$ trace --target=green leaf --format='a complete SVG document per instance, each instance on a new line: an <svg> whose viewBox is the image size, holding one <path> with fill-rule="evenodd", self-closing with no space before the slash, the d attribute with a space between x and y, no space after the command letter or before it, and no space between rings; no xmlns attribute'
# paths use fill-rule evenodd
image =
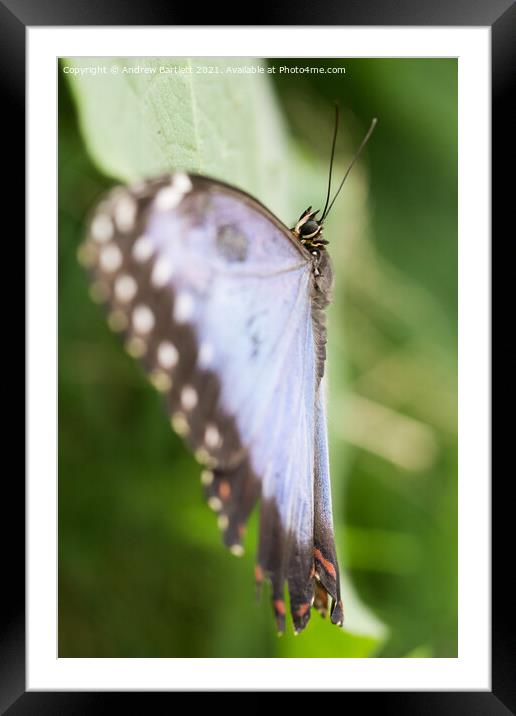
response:
<svg viewBox="0 0 516 716"><path fill-rule="evenodd" d="M227 181L258 197L281 217L288 208L285 165L288 147L284 125L267 76L267 69L260 60L141 58L75 58L63 60L62 68L68 78L79 112L79 123L90 155L103 172L123 182L131 181L177 169L200 173ZM242 67L254 68L254 74L239 74ZM90 72L93 67L101 68L95 75Z"/></svg>

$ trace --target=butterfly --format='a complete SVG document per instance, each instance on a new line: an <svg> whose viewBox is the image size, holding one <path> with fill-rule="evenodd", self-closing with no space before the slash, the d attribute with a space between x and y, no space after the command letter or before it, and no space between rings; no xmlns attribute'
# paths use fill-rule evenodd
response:
<svg viewBox="0 0 516 716"><path fill-rule="evenodd" d="M289 592L291 617L296 634L309 622L312 606L338 626L344 621L333 528L325 401L326 385L325 366L327 333L324 312L331 299L333 272L323 233L324 222L352 166L373 130L375 119L330 204L331 177L338 122L337 110L326 202L323 212L306 209L292 228L288 228L259 201L243 191L219 180L181 171L113 189L95 207L78 257L90 272L92 298L106 304L109 327L122 334L127 353L142 362L155 388L163 394L171 424L202 465L201 479L208 505L216 512L224 543L234 555L242 555L246 522L255 505L260 504L260 528L254 577L259 588L268 579L278 632L284 632L286 612L285 587Z"/></svg>

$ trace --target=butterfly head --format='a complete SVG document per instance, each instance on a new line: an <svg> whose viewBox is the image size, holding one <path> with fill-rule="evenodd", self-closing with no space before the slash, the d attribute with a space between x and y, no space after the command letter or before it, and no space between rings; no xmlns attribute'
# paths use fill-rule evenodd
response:
<svg viewBox="0 0 516 716"><path fill-rule="evenodd" d="M313 211L311 206L303 212L295 226L291 230L294 235L312 254L318 258L320 257L320 253L329 242L324 240L322 236L323 225L353 166L370 137L375 127L377 122L376 118L372 121L368 131L358 149L355 153L336 192L330 202L332 178L332 172L339 119L339 110L337 105L335 105L335 123L331 153L328 186L326 200L322 213L319 219L315 219L320 210Z"/></svg>
<svg viewBox="0 0 516 716"><path fill-rule="evenodd" d="M323 222L319 221L315 218L320 210L313 211L311 206L301 214L298 221L292 231L296 238L311 251L323 249L329 242L322 239Z"/></svg>

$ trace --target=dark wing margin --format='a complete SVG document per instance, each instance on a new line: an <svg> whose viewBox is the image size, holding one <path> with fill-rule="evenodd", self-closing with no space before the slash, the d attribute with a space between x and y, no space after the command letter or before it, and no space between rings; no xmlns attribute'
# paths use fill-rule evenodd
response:
<svg viewBox="0 0 516 716"><path fill-rule="evenodd" d="M332 599L330 614L333 623L341 626L344 618L340 589L339 569L336 555L332 515L332 508L327 435L325 400L325 379L323 378L317 392L315 423L315 458L314 481L314 549L315 575L319 589L319 600L323 599L323 607L321 611L325 616L326 608L325 591Z"/></svg>

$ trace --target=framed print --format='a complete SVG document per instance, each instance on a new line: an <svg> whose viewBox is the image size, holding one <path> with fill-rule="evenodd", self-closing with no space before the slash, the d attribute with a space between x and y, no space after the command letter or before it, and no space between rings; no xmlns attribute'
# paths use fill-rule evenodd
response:
<svg viewBox="0 0 516 716"><path fill-rule="evenodd" d="M513 9L487 7L446 13L421 5L420 18L372 9L367 24L358 10L310 27L301 10L287 20L274 9L269 26L189 25L149 4L119 13L115 3L77 16L73 5L47 9L15 2L2 4L4 65L14 68L5 85L14 138L21 138L24 73L26 78L27 201L27 482L11 480L13 509L27 529L12 536L12 607L6 614L0 673L3 710L13 714L102 707L108 691L140 699L149 692L189 691L341 691L345 698L383 699L399 712L508 713L516 707L511 679L510 622L497 600L505 571L491 556L511 521L491 517L491 505L504 509L503 485L492 491L490 469L490 217L500 215L508 188L494 177L491 203L491 141L504 110L514 51L509 37ZM24 194L20 165L13 167L13 208Z"/></svg>

